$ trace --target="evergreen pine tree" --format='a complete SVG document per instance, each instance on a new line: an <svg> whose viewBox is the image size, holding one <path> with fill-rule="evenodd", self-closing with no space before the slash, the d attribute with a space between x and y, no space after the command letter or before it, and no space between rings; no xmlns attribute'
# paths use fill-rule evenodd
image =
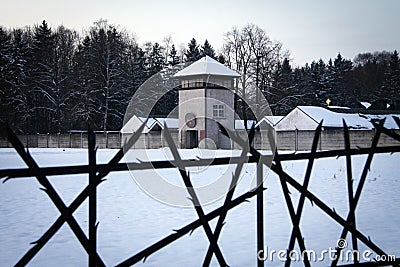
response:
<svg viewBox="0 0 400 267"><path fill-rule="evenodd" d="M199 60L202 56L200 52L199 47L195 38L191 38L193 39L188 43L188 49L185 53L185 62L193 62Z"/></svg>
<svg viewBox="0 0 400 267"><path fill-rule="evenodd" d="M381 91L381 99L386 99L390 105L390 109L400 110L400 95L399 97L400 91L400 61L398 53L396 49L391 56L388 68L385 74L385 79L382 86Z"/></svg>
<svg viewBox="0 0 400 267"><path fill-rule="evenodd" d="M147 79L147 70L145 66L145 59L144 54L141 48L137 44L134 40L126 40L127 44L127 49L123 58L123 66L124 86L128 88L130 98L135 92L137 88Z"/></svg>
<svg viewBox="0 0 400 267"><path fill-rule="evenodd" d="M178 64L179 62L179 56L177 56L177 51L174 44L173 43L170 51L169 56L170 59L169 64L173 66Z"/></svg>
<svg viewBox="0 0 400 267"><path fill-rule="evenodd" d="M224 55L220 54L219 55L217 59L218 62L222 64L225 64L226 63L226 59L225 59Z"/></svg>
<svg viewBox="0 0 400 267"><path fill-rule="evenodd" d="M344 106L353 107L357 105L356 97L352 88L349 88L349 75L352 69L352 62L343 58L340 52L334 60L333 65L331 59L329 62L329 66L328 66L330 77L330 83L329 90L327 93L327 97L332 101L332 105Z"/></svg>
<svg viewBox="0 0 400 267"><path fill-rule="evenodd" d="M399 71L400 60L399 59L399 54L397 50L395 50L391 56L389 65L392 72L396 72Z"/></svg>
<svg viewBox="0 0 400 267"><path fill-rule="evenodd" d="M11 41L10 34L4 29L0 26L0 113L0 122L6 122L10 121L11 114L9 111L9 106L10 104L8 100L10 97L11 92L10 79L12 79L12 75L10 67L12 62L11 47Z"/></svg>
<svg viewBox="0 0 400 267"><path fill-rule="evenodd" d="M275 110L281 115L285 115L295 108L296 106L305 105L315 105L315 96L314 96L311 84L312 76L312 68L307 62L304 67L299 67L292 69L290 62L288 58L284 58L284 59L281 65L279 64L277 69L278 73L277 80L277 91L276 95L278 96L277 102L275 104Z"/></svg>
<svg viewBox="0 0 400 267"><path fill-rule="evenodd" d="M136 67L134 72L135 76L135 83L134 85L136 89L144 82L147 80L150 75L149 74L148 68L146 62L146 55L142 48L138 47L134 55L134 60Z"/></svg>
<svg viewBox="0 0 400 267"><path fill-rule="evenodd" d="M371 103L370 109L386 109L387 96L385 94L384 88L381 86L383 85L390 60L390 53L383 51L382 52L366 53L358 54L353 61L355 66L351 75L350 86L354 88L361 100Z"/></svg>
<svg viewBox="0 0 400 267"><path fill-rule="evenodd" d="M206 39L202 47L201 48L201 57L208 56L214 59L216 59L215 52L213 48L209 43L207 39Z"/></svg>
<svg viewBox="0 0 400 267"><path fill-rule="evenodd" d="M152 47L151 51L149 55L149 68L150 76L155 74L159 72L163 67L163 62L164 57L163 57L161 49L162 49L160 45L156 42Z"/></svg>
<svg viewBox="0 0 400 267"><path fill-rule="evenodd" d="M41 25L35 26L33 38L33 55L31 64L32 92L32 100L34 104L33 123L33 129L31 129L31 133L47 133L51 132L51 104L51 100L47 97L53 88L54 68L55 63L54 56L54 36L51 29L48 25L46 21L43 21Z"/></svg>
<svg viewBox="0 0 400 267"><path fill-rule="evenodd" d="M289 112L292 108L296 106L298 96L297 88L294 84L294 80L295 74L293 71L289 61L286 57L282 62L278 62L275 72L274 71L273 85L270 90L270 103L272 103L272 106L275 113L273 114L285 114Z"/></svg>
<svg viewBox="0 0 400 267"><path fill-rule="evenodd" d="M311 64L310 69L310 82L308 87L309 87L310 92L314 96L310 99L313 99L310 104L319 106L323 106L326 105L326 101L328 97L327 94L326 70L326 66L323 60L321 59L317 62L313 61Z"/></svg>
<svg viewBox="0 0 400 267"><path fill-rule="evenodd" d="M91 125L96 129L101 129L101 91L95 87L94 76L96 66L92 54L92 43L90 37L86 35L81 44L78 45L74 58L74 65L73 70L74 84L69 106L69 111L71 115L71 125L72 129L83 130L87 130L87 125Z"/></svg>
<svg viewBox="0 0 400 267"><path fill-rule="evenodd" d="M12 45L11 52L13 60L11 66L13 78L9 81L12 88L9 102L12 107L13 119L11 124L16 131L24 133L24 132L28 132L31 127L31 116L34 106L30 98L31 90L29 83L30 72L28 66L29 57L31 56L31 50L29 42L29 32L24 33L20 28L12 31Z"/></svg>

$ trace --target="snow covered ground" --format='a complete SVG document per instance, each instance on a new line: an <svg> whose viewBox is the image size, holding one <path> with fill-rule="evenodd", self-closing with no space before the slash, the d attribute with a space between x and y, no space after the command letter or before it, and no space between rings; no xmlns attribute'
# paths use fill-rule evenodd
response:
<svg viewBox="0 0 400 267"><path fill-rule="evenodd" d="M133 180L129 172L117 172L108 176L106 181L98 186L98 251L107 265L114 265L136 253L197 218L194 208L179 208L163 204L144 193ZM0 185L0 266L12 266L31 247L30 243L40 237L60 214L33 177L12 180ZM400 181L398 165L400 158L398 154L384 154L375 156L356 213L358 229L389 254L400 256L400 233L398 229L400 222ZM256 248L255 198L229 211L219 242L223 254L230 266L255 266L257 254ZM345 218L348 210L345 158L316 160L309 189ZM268 172L266 179L266 190L264 195L265 215L265 243L270 251L287 249L291 229L291 224L279 182L275 174ZM149 257L146 262L137 264L139 266L197 266L201 265L208 246L208 241L202 228L198 228L191 236L187 235ZM31 262L30 266L87 266L87 255L66 224L60 230ZM318 252L335 246L341 232L342 228L315 206L306 201L301 222L301 227L307 249L312 249ZM31 149L31 153L40 166L53 166L87 163L87 151L76 149ZM61 177L49 177L52 183L63 199L65 203L70 203L87 184L87 175L72 175ZM12 149L0 149L0 169L24 167L24 163ZM224 172L232 172L225 166L215 166L201 171L193 172L192 179L196 181L209 181ZM284 170L302 183L306 165L306 161L284 162ZM249 190L250 182L255 173L255 164L249 164L244 171L244 175L238 187L235 197ZM73 214L87 235L87 203L86 202ZM353 166L355 185L357 184L366 156L353 157ZM115 154L117 150L98 150L98 162L105 163ZM203 207L208 212L223 204L223 199ZM163 149L151 151L153 158L162 159L166 153ZM292 201L297 205L299 193L290 187ZM184 151L185 157L195 157L201 152L196 150ZM282 262L277 259L275 254L274 262L267 259L267 265L282 266ZM167 176L177 176L177 171L172 169L162 171ZM313 263L313 266L328 265L326 261ZM361 244L358 249L362 251L367 248ZM348 235L347 241L351 249L351 239ZM210 222L213 229L216 220ZM218 264L213 258L213 267Z"/></svg>

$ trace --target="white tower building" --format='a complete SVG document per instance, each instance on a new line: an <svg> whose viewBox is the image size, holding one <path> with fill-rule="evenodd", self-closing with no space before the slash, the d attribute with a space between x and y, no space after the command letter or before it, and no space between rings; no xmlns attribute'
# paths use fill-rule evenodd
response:
<svg viewBox="0 0 400 267"><path fill-rule="evenodd" d="M180 144L182 148L192 148L196 147L209 148L230 148L231 144L229 139L221 134L218 127L217 122L221 123L224 127L233 131L235 118L234 107L234 93L233 89L234 83L234 78L241 77L238 73L228 68L210 57L206 56L173 75L180 80L179 97L179 114Z"/></svg>

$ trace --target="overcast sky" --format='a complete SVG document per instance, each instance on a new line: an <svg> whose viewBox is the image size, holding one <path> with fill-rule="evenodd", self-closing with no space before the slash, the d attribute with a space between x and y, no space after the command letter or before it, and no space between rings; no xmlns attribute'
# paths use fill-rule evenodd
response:
<svg viewBox="0 0 400 267"><path fill-rule="evenodd" d="M83 0L69 0L65 1L49 0L0 0L0 26L17 27L42 23L43 18L53 27L63 24L80 32L89 27L100 18L107 19L109 23L118 25L134 33L141 44L147 41L160 42L165 36L170 35L176 45L187 44L193 36L201 44L207 38L217 51L222 45L224 34L235 26L240 28L249 23L254 23L264 29L271 39L281 41L286 49L290 50L294 65L302 65L313 60L334 58L339 51L346 58L353 59L358 53L362 52L400 49L400 0L338 0L332 1L312 0L243 0L212 0L191 1L187 0Z"/></svg>

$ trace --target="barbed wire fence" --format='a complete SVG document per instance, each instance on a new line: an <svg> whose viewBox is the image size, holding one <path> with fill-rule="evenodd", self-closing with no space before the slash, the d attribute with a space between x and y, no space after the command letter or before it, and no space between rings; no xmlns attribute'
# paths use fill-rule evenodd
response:
<svg viewBox="0 0 400 267"><path fill-rule="evenodd" d="M88 130L88 165L40 167L9 126L2 128L2 132L25 163L28 168L0 170L0 177L4 182L24 177L33 177L43 186L42 190L47 194L58 210L60 215L48 229L38 240L32 242L32 246L18 261L15 266L26 266L60 229L66 222L80 243L87 253L89 266L106 266L97 247L97 186L112 172L155 169L178 168L180 177L185 185L198 218L155 243L145 248L126 259L122 259L117 266L130 266L145 260L153 254L200 227L205 231L209 244L208 250L202 265L209 267L214 254L220 266L236 265L225 258L218 242L228 212L243 203L255 197L257 206L256 219L257 250L254 254L256 257L264 248L264 229L269 226L264 225L264 204L263 168L266 166L278 176L292 225L285 266L290 266L292 261L290 254L297 242L301 251L307 252L300 225L305 200L307 199L343 228L339 240L345 240L350 233L353 249L356 251L361 243L378 255L390 255L357 228L355 213L373 157L377 154L400 152L400 145L381 147L377 146L382 133L400 142L400 135L383 127L384 121L374 123L376 131L369 148L351 148L348 126L343 121L345 148L340 150L321 151L317 150L322 127L322 121L316 130L310 151L291 154L280 154L277 148L271 147L276 151L271 155L263 155L252 146L255 129L251 129L247 140L220 125L220 131L243 149L240 156L225 157L210 159L187 160L182 158L179 151L171 137L168 127L164 127L164 135L174 160L124 163L120 163L125 151L132 147L139 138L145 123L129 138L107 164L97 164L96 159L96 137L92 130ZM347 184L349 211L345 219L308 189L312 172L316 159L346 157ZM235 170L232 176L231 186L225 197L223 205L206 214L191 183L190 173L186 169L196 166L222 165L235 164ZM50 182L48 176L73 174L88 174L88 184L69 206L65 204ZM250 163L257 163L257 187L233 198L237 182L244 166ZM308 160L303 185L282 169L282 161ZM88 235L87 237L73 215L87 198L89 199L88 212ZM353 188L352 159L354 155L367 155L365 163L357 186ZM393 258L382 261L361 262L355 257L350 265L365 266L399 266L400 258ZM288 184L301 194L296 208L291 198ZM335 257L330 266L337 266L340 252L343 248L338 244ZM304 266L311 266L310 259L305 252L303 260ZM218 217L214 231L209 222ZM258 266L264 266L265 262L257 257ZM396 121L400 127L400 121Z"/></svg>

